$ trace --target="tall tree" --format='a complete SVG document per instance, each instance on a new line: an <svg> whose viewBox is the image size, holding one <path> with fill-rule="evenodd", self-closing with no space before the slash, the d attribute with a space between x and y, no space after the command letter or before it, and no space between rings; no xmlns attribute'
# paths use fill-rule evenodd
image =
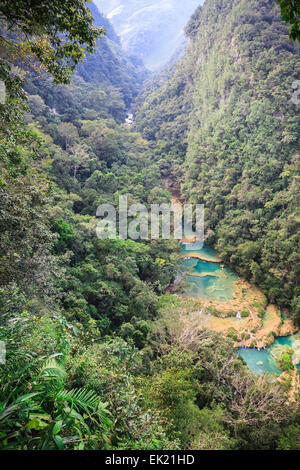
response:
<svg viewBox="0 0 300 470"><path fill-rule="evenodd" d="M277 0L281 8L282 20L287 23L291 25L290 32L290 39L300 41L300 4L298 0Z"/></svg>
<svg viewBox="0 0 300 470"><path fill-rule="evenodd" d="M54 77L55 81L61 83L69 83L71 72L75 69L76 65L82 61L86 52L93 53L96 47L96 39L105 33L104 27L93 27L93 17L87 5L87 0L41 0L3 0L0 5L0 15L1 35L0 40L1 48L6 47L9 56L13 59L19 56L29 57Z"/></svg>

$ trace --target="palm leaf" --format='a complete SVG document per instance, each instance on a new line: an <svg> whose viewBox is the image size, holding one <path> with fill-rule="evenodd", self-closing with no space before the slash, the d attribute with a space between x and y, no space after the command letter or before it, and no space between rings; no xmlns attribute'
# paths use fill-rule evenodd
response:
<svg viewBox="0 0 300 470"><path fill-rule="evenodd" d="M4 421L10 416L23 407L25 403L27 403L32 398L37 395L39 394L37 393L31 393L22 396L18 398L15 402L4 409L0 414L0 423Z"/></svg>
<svg viewBox="0 0 300 470"><path fill-rule="evenodd" d="M83 410L88 413L92 411L103 420L106 421L109 414L110 414L107 409L107 404L103 403L98 395L93 391L86 388L81 388L79 389L73 389L69 391L61 390L57 393L56 398L59 401L65 401L71 403L78 410Z"/></svg>
<svg viewBox="0 0 300 470"><path fill-rule="evenodd" d="M64 379L66 375L66 372L64 368L53 358L55 357L51 357L46 360L40 372L40 376L45 378L46 377L54 377L62 379Z"/></svg>
<svg viewBox="0 0 300 470"><path fill-rule="evenodd" d="M61 401L65 401L70 402L75 406L85 410L90 409L93 411L97 411L98 406L101 399L96 395L96 393L92 391L85 388L81 388L79 389L73 389L69 391L66 390L62 390L57 393L56 398Z"/></svg>

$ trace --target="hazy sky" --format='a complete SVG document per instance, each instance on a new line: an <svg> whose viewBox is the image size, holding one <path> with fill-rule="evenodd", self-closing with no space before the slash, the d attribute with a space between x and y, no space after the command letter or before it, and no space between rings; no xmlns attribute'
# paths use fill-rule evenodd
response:
<svg viewBox="0 0 300 470"><path fill-rule="evenodd" d="M184 38L183 29L192 14L199 4L203 3L203 0L104 0L95 0L95 2L101 12L105 14L110 19L117 33L120 37L124 48L127 52L138 55L142 58L146 66L151 69L155 69L167 62L182 43Z"/></svg>

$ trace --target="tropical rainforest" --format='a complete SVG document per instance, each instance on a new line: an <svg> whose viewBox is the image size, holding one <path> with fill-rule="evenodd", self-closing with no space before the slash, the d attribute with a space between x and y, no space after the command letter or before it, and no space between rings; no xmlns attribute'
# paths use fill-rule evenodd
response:
<svg viewBox="0 0 300 470"><path fill-rule="evenodd" d="M172 290L177 281L180 243L174 240L97 239L97 207L102 204L118 205L119 196L126 195L130 203L147 205L169 203L173 195L170 180L184 202L204 204L206 242L215 248L223 261L245 281L260 288L267 302L278 306L297 331L300 325L299 272L299 103L293 84L300 83L299 7L293 0L208 0L198 6L184 29L188 44L184 53L155 75L145 68L140 56L124 51L117 31L93 3L82 0L0 0L0 12L0 232L0 343L5 351L0 358L0 450L300 450L299 390L288 370L294 370L289 349L280 357L281 379L252 373L238 354L233 336L206 328L197 329L182 320L182 299ZM134 115L133 125L125 119L130 112Z"/></svg>

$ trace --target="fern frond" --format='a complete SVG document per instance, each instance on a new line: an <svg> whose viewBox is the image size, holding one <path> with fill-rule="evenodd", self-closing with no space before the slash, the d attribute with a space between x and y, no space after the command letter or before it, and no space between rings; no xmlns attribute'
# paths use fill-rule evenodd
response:
<svg viewBox="0 0 300 470"><path fill-rule="evenodd" d="M1 411L0 416L0 423L5 421L5 420L23 407L31 401L33 397L37 396L40 393L31 393L18 397L18 398L14 403L6 407ZM27 409L36 409L36 405L32 405Z"/></svg>
<svg viewBox="0 0 300 470"><path fill-rule="evenodd" d="M41 377L56 377L61 379L65 379L66 372L64 368L52 357L51 357L46 360L46 361L41 369L40 374Z"/></svg>
<svg viewBox="0 0 300 470"><path fill-rule="evenodd" d="M73 389L69 391L65 390L61 390L57 393L56 398L59 401L65 401L70 403L78 410L83 410L87 412L93 412L97 414L100 418L105 419L109 415L109 411L106 408L107 405L103 403L98 395L93 391L86 388L80 388L78 389Z"/></svg>

